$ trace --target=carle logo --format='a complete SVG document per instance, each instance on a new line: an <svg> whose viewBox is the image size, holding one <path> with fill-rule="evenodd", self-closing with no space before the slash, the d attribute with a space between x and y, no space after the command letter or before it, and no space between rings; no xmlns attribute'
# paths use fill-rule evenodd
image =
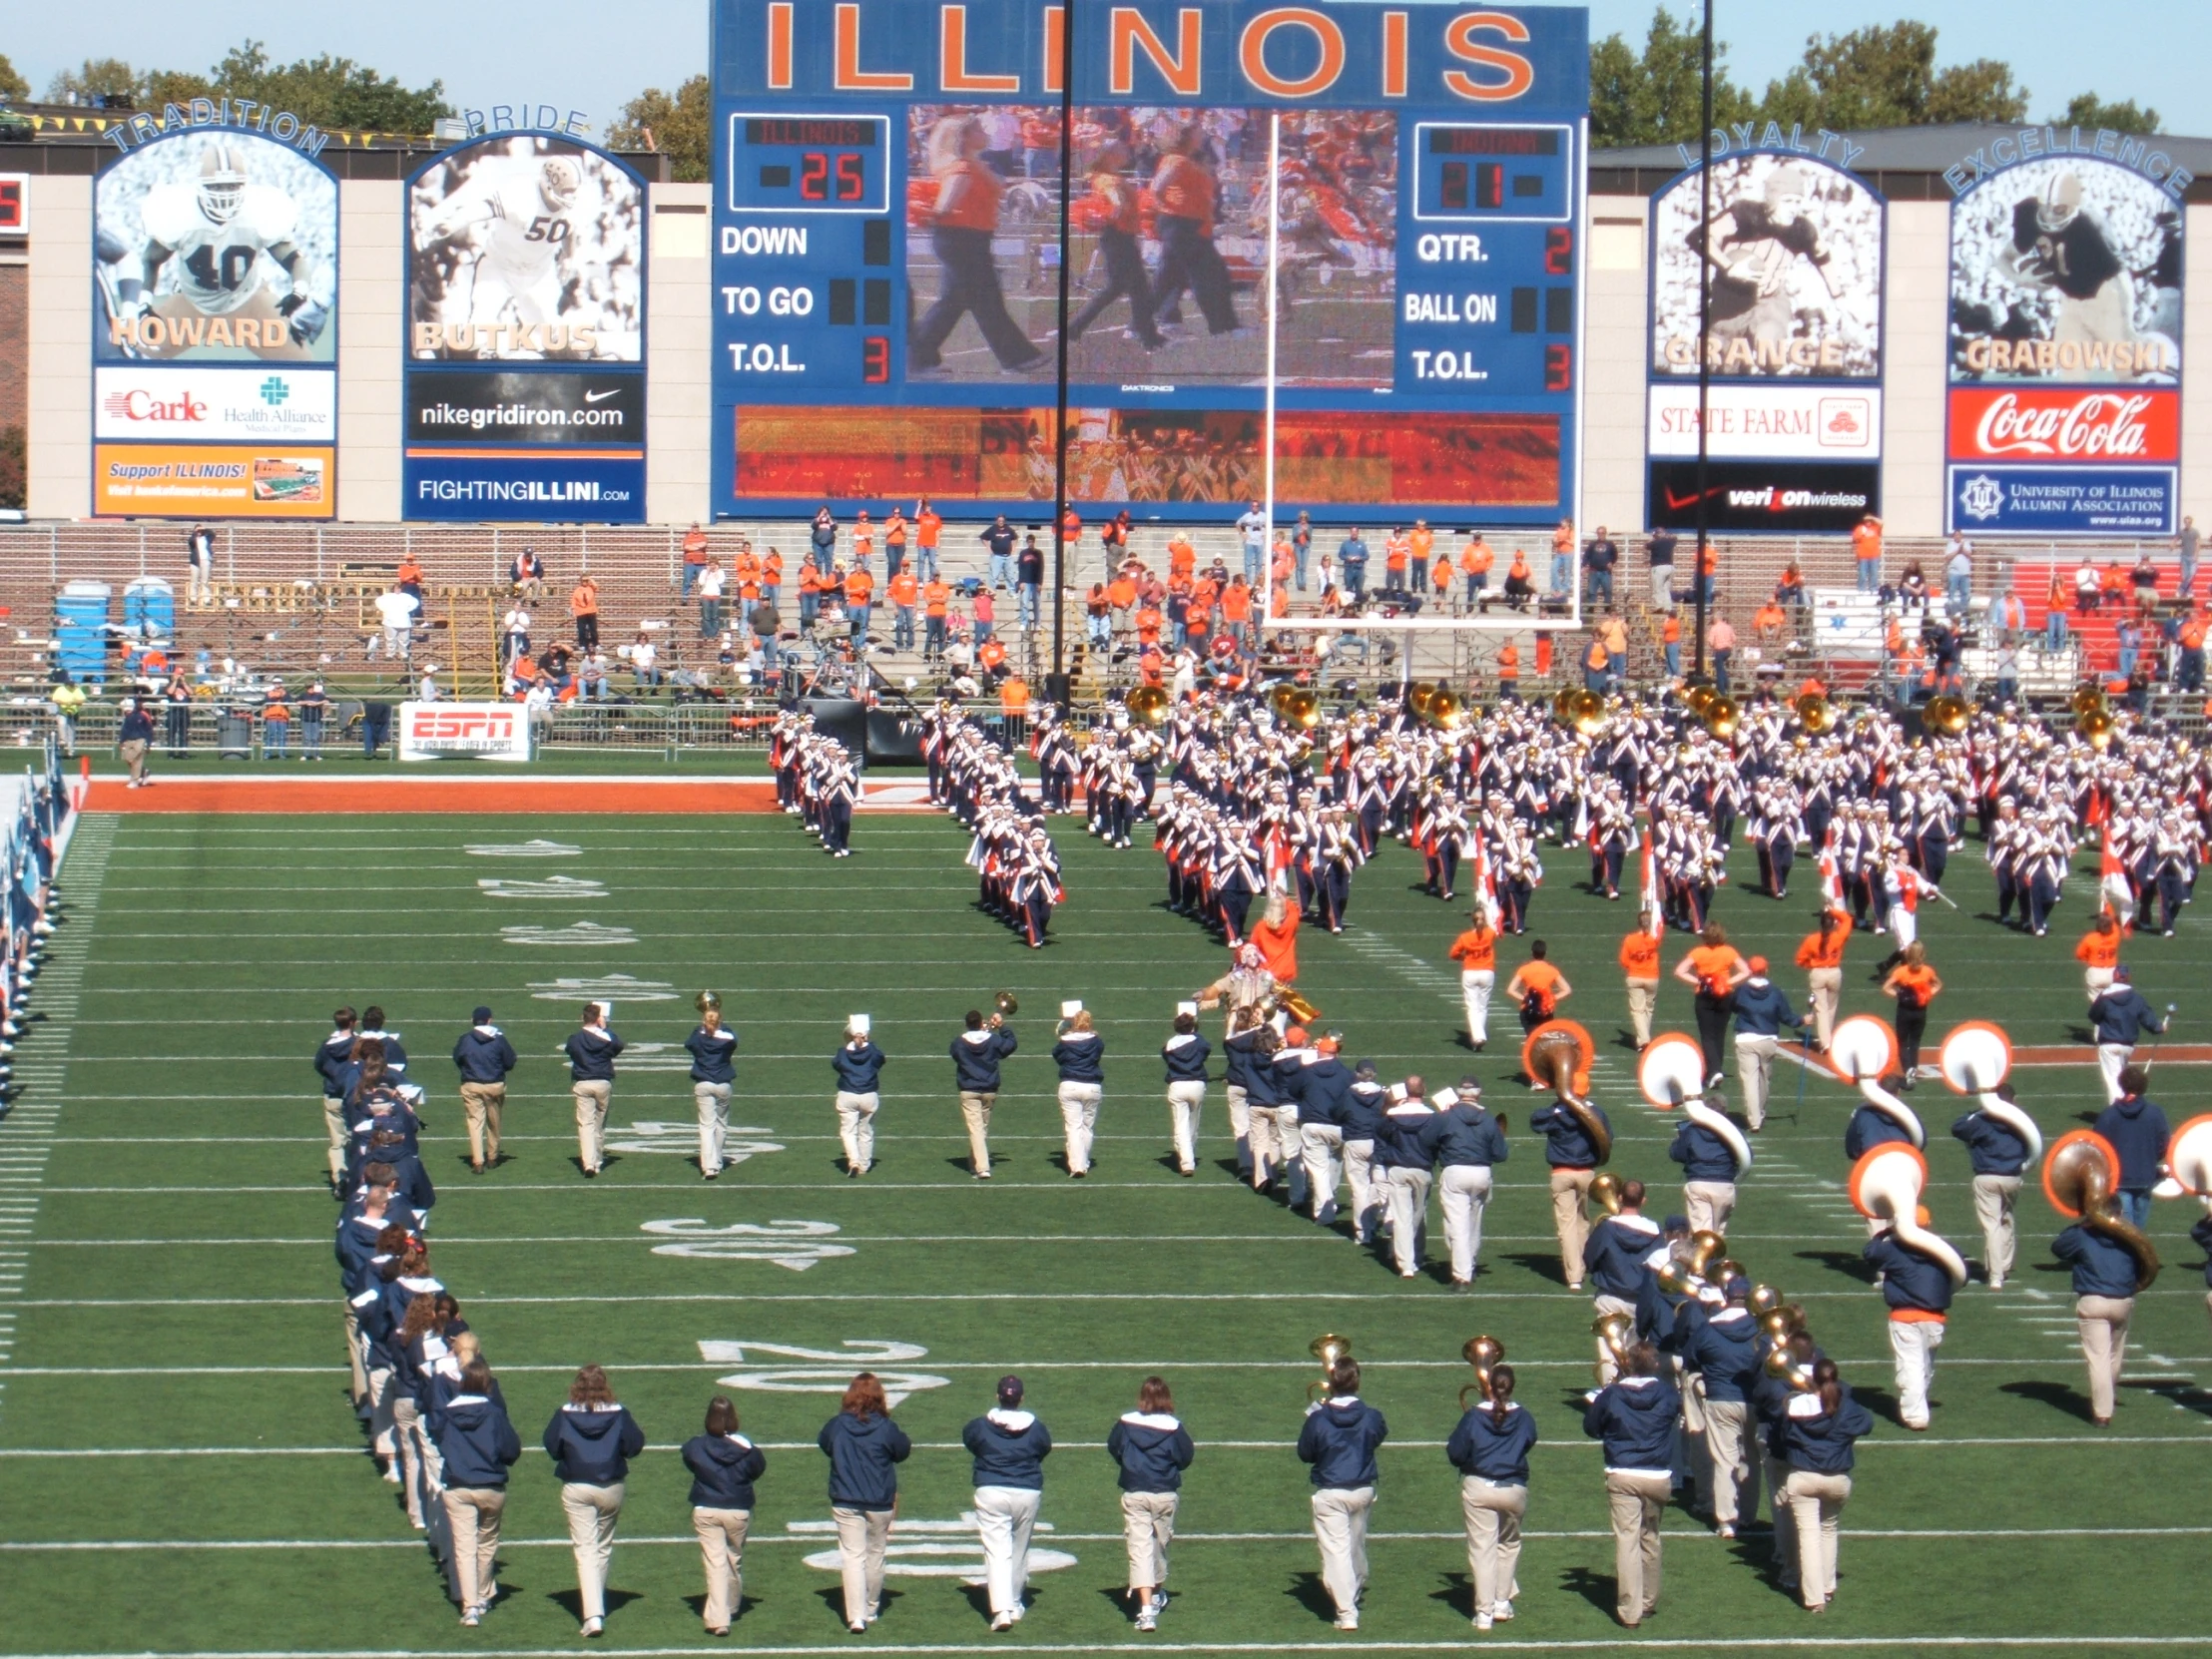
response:
<svg viewBox="0 0 2212 1659"><path fill-rule="evenodd" d="M160 398L142 387L132 388L110 393L103 401L103 410L111 418L136 422L204 422L208 415L208 404L187 390L172 398Z"/></svg>
<svg viewBox="0 0 2212 1659"><path fill-rule="evenodd" d="M273 408L280 406L291 395L288 383L280 374L271 374L262 383L259 389L262 400Z"/></svg>

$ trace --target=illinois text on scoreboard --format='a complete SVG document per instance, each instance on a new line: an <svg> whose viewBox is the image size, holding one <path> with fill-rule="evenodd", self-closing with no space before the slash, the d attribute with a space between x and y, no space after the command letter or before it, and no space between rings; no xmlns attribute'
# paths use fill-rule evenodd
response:
<svg viewBox="0 0 2212 1659"><path fill-rule="evenodd" d="M1571 510L1576 458L1588 30L1581 10L1189 5L913 0L719 0L716 13L717 178L714 327L718 511L735 514L927 495L945 512L1032 512L1054 496L1058 331L1068 340L1070 493L1080 503L1130 503L1161 517L1196 516L1262 493L1272 233L1277 499L1342 522L1428 510L1541 524ZM1063 178L1062 29L1072 16L1073 98ZM1067 311L1060 304L1062 202L1069 218Z"/></svg>

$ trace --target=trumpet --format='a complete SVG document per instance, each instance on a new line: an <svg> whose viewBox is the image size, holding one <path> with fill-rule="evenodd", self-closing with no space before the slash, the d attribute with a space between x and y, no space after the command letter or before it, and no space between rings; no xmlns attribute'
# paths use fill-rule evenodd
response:
<svg viewBox="0 0 2212 1659"><path fill-rule="evenodd" d="M1623 1362L1634 1327L1632 1318L1626 1314L1610 1313L1597 1317L1590 1330L1617 1369ZM1599 1383L1603 1384L1603 1364L1599 1363L1595 1368Z"/></svg>
<svg viewBox="0 0 2212 1659"><path fill-rule="evenodd" d="M711 989L703 989L695 999L695 1006L701 1015L720 1010L722 1006L722 999L719 993Z"/></svg>
<svg viewBox="0 0 2212 1659"><path fill-rule="evenodd" d="M1309 1383L1307 1391L1310 1404L1320 1397L1325 1397L1334 1385L1333 1376L1338 1365L1353 1358L1351 1339L1334 1333L1325 1333L1309 1344L1309 1353L1323 1364L1323 1378Z"/></svg>
<svg viewBox="0 0 2212 1659"><path fill-rule="evenodd" d="M1468 1392L1478 1390L1485 1400L1490 1397L1490 1373L1492 1368L1503 1361L1505 1353L1502 1343L1486 1335L1479 1335L1468 1340L1462 1347L1462 1357L1474 1372L1474 1381L1459 1389L1458 1401L1461 1411L1466 1409Z"/></svg>

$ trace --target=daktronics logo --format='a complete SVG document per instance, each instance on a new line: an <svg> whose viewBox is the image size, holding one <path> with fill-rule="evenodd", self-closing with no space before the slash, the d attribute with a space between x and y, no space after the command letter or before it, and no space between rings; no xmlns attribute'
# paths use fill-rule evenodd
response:
<svg viewBox="0 0 2212 1659"><path fill-rule="evenodd" d="M423 709L412 712L407 735L415 742L468 740L502 743L511 741L516 734L516 715L505 712L468 712Z"/></svg>
<svg viewBox="0 0 2212 1659"><path fill-rule="evenodd" d="M1951 414L1953 460L2035 459L2069 461L2170 461L2178 458L2179 395L2171 390L2121 391L1955 390Z"/></svg>
<svg viewBox="0 0 2212 1659"><path fill-rule="evenodd" d="M103 401L104 412L112 418L140 423L201 423L208 419L209 404L186 391L169 398L160 397L143 387L134 387L109 394Z"/></svg>

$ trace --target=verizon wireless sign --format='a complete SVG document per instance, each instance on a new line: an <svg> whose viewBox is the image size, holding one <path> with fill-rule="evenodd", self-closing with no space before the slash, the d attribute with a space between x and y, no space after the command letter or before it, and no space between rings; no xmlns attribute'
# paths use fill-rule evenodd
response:
<svg viewBox="0 0 2212 1659"><path fill-rule="evenodd" d="M2180 393L2171 389L2027 389L1960 388L1950 392L1951 459L1955 461L2000 460L2046 462L2173 462L2179 459Z"/></svg>
<svg viewBox="0 0 2212 1659"><path fill-rule="evenodd" d="M324 370L301 371L264 365L260 367L99 367L95 372L95 437L101 441L161 441L331 443L335 441L335 376Z"/></svg>
<svg viewBox="0 0 2212 1659"><path fill-rule="evenodd" d="M462 757L484 760L526 762L532 758L530 728L525 710L518 704L490 702L407 701L400 706L398 756L402 762Z"/></svg>
<svg viewBox="0 0 2212 1659"><path fill-rule="evenodd" d="M1717 383L1711 386L1707 409L1708 455L1720 458L1873 460L1882 454L1882 389L1873 383L1834 385ZM1695 457L1699 447L1700 412L1697 386L1663 382L1650 386L1647 450L1651 457Z"/></svg>

